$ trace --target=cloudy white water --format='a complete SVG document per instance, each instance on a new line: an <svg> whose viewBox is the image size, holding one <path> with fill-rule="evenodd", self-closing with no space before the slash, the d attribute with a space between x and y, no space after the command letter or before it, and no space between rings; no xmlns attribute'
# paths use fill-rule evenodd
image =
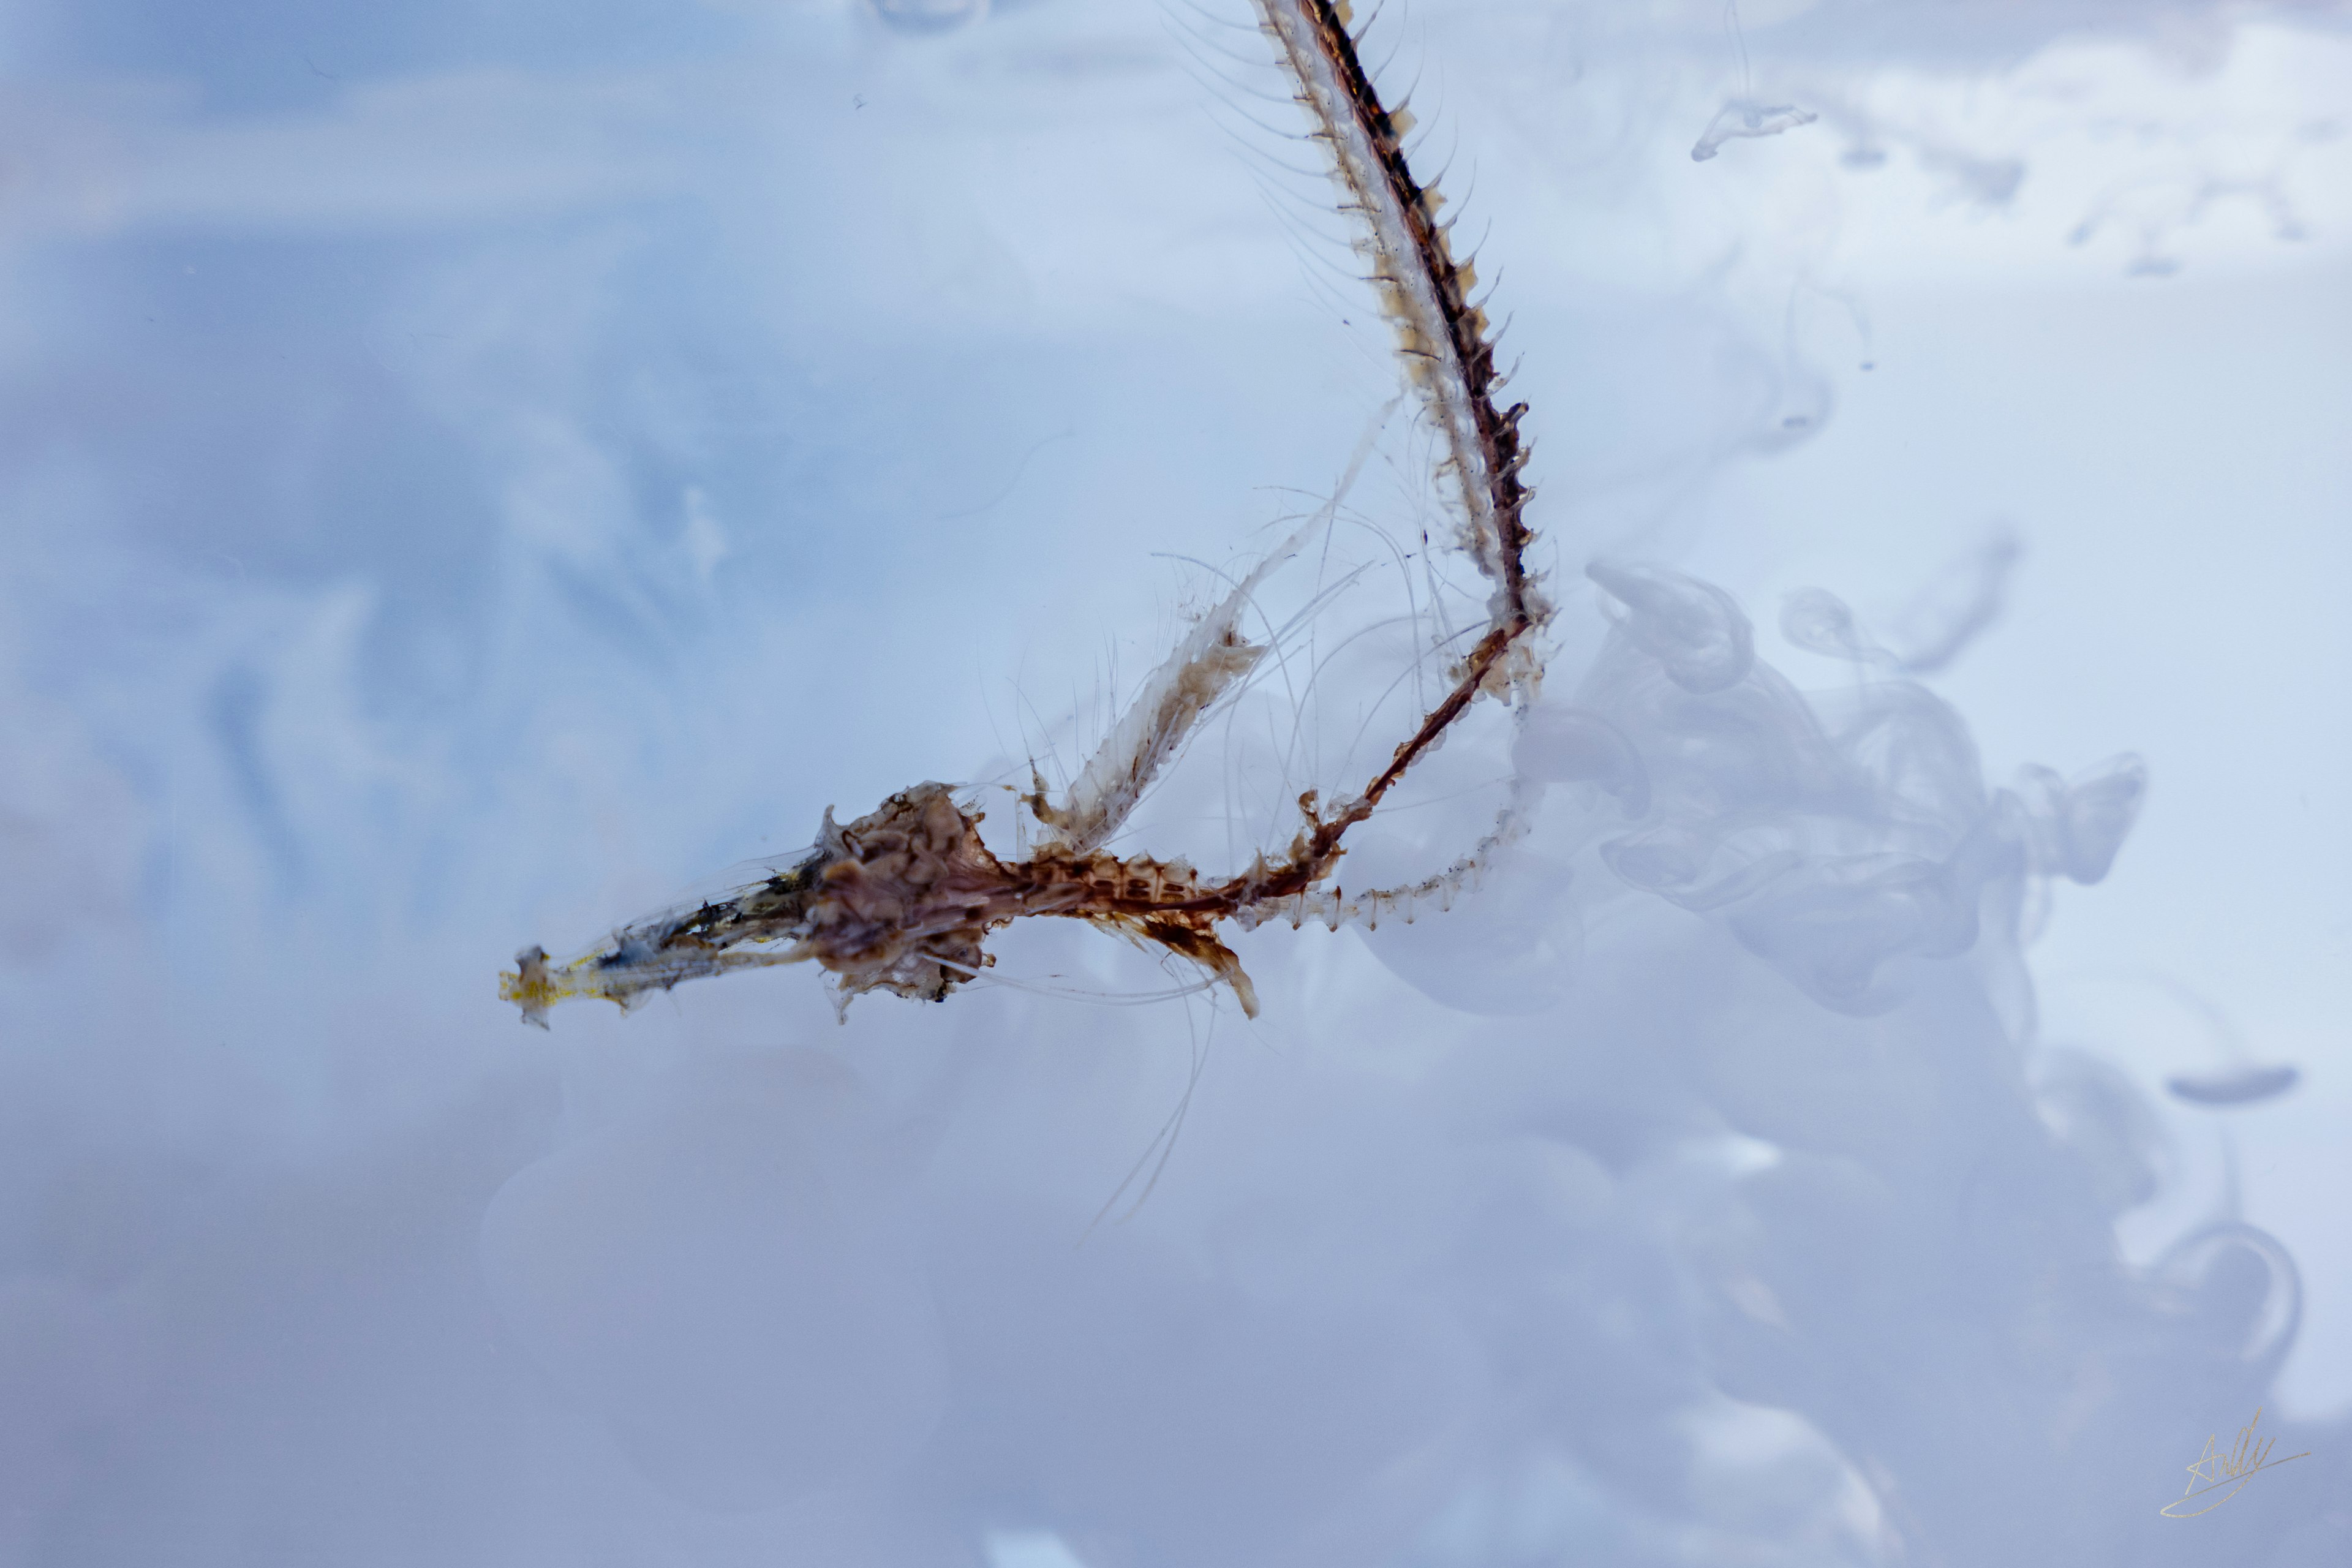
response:
<svg viewBox="0 0 2352 1568"><path fill-rule="evenodd" d="M2352 763L2341 691L2352 567L2352 30L2327 5L1421 0L1380 22L1519 356L1556 645L1542 703L1519 732L1482 712L1350 869L1433 871L1478 833L1512 777L1542 798L1531 835L1453 910L1368 932L1272 925L1239 938L1260 1018L1091 931L1006 932L997 975L934 1006L867 996L838 1025L819 975L787 968L520 1027L493 976L524 943L578 944L919 782L1067 776L1118 692L1384 428L1344 536L1367 562L1430 521L1381 327L1244 7L1064 0L459 5L51 0L0 19L0 1563L952 1565L2337 1564L2352 1559L2351 1110ZM1304 626L1240 722L1204 734L1143 826L1213 868L1286 835L1285 791L1343 784L1386 743L1351 729L1445 612L1377 570ZM2283 1464L2195 1519L2158 1516L2257 1411Z"/></svg>

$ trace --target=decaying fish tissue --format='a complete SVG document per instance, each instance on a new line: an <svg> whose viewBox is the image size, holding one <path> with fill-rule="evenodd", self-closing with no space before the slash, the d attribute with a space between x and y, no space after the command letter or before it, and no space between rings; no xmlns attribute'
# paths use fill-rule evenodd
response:
<svg viewBox="0 0 2352 1568"><path fill-rule="evenodd" d="M1472 852L1412 886L1348 893L1334 881L1345 837L1480 697L1528 701L1542 672L1536 637L1550 614L1528 573L1523 404L1499 407L1493 341L1484 311L1469 299L1474 269L1454 257L1439 193L1412 174L1402 141L1412 117L1384 106L1359 58L1347 5L1326 0L1259 0L1259 14L1360 229L1354 243L1398 336L1398 353L1436 440L1441 486L1459 512L1457 543L1488 583L1487 626L1448 671L1449 688L1360 791L1326 802L1300 795L1303 824L1283 854L1213 880L1182 862L1101 852L1192 729L1247 673L1262 652L1234 629L1250 591L1299 541L1271 556L1189 633L1104 741L1062 804L1049 801L1042 783L1025 803L1044 835L1031 858L1008 865L982 844L976 814L940 784L919 784L844 827L827 816L815 851L798 865L723 899L628 926L598 949L562 964L533 946L502 979L502 994L541 1026L549 1005L570 996L597 996L623 1005L689 978L773 964L812 961L835 975L841 1002L873 989L936 1001L990 965L987 933L1025 915L1078 919L1182 956L1231 987L1246 1013L1257 1007L1249 980L1215 930L1225 920L1247 929L1273 919L1376 921L1432 901L1443 907L1522 826L1517 795Z"/></svg>

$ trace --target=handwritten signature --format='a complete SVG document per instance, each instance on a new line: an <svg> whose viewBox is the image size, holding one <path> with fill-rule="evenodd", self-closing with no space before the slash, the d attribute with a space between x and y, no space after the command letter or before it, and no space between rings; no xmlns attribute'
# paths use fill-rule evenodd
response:
<svg viewBox="0 0 2352 1568"><path fill-rule="evenodd" d="M2182 1519L2195 1517L2231 1499L2259 1471L2309 1456L2309 1451L2273 1461L2268 1458L2275 1438L2254 1442L2253 1432L2263 1412L2259 1406L2252 1419L2239 1431L2235 1446L2226 1454L2216 1451L2216 1437L2210 1435L2200 1459L2188 1467L2189 1480L2182 1497L2159 1510L2165 1517ZM2205 1497L2226 1487L2231 1489L2194 1509L2184 1510L2183 1505L2192 1500Z"/></svg>

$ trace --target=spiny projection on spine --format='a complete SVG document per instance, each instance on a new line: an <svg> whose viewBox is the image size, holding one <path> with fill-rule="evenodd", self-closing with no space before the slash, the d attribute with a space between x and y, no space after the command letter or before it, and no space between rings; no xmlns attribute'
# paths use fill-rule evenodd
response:
<svg viewBox="0 0 2352 1568"><path fill-rule="evenodd" d="M1527 492L1518 475L1528 457L1517 430L1526 405L1497 408L1494 347L1485 314L1469 297L1475 283L1475 266L1453 257L1449 226L1437 216L1444 197L1412 174L1402 140L1413 123L1408 109L1385 109L1360 62L1347 5L1326 0L1258 0L1263 25L1276 43L1353 210L1362 222L1357 248L1367 258L1412 379L1447 442L1447 467L1464 510L1464 545L1496 589L1491 634L1517 647L1544 612L1533 595L1525 567ZM1487 662L1499 668L1499 650Z"/></svg>
<svg viewBox="0 0 2352 1568"><path fill-rule="evenodd" d="M1262 652L1238 634L1239 614L1265 574L1298 547L1306 529L1262 563L1199 623L1151 677L1059 805L1039 784L1025 803L1044 833L1030 858L1007 864L981 842L978 822L942 784L917 784L845 827L826 815L816 848L798 865L724 898L637 922L580 958L558 964L534 946L501 979L501 994L535 1024L562 998L597 995L624 1006L687 979L773 964L813 962L834 975L839 1005L870 990L938 1001L992 964L985 936L1024 915L1077 919L1183 956L1231 987L1246 1014L1257 1012L1252 984L1215 930L1225 920L1246 929L1277 918L1342 922L1449 900L1521 826L1517 796L1472 853L1411 887L1346 895L1332 880L1345 838L1480 695L1526 700L1542 672L1534 641L1549 613L1526 567L1524 403L1502 408L1486 317L1471 299L1475 269L1454 257L1438 193L1413 176L1402 142L1412 117L1384 105L1360 59L1346 5L1328 0L1255 0L1360 229L1359 241L1412 385L1443 440L1442 477L1461 510L1461 544L1490 584L1487 628L1451 671L1452 685L1360 793L1322 804L1312 791L1298 798L1304 823L1285 852L1222 879L1206 879L1184 862L1103 851L1165 763Z"/></svg>

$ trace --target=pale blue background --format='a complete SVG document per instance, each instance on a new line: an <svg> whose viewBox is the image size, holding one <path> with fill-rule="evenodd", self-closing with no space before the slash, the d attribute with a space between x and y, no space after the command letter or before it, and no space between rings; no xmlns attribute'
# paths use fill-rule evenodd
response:
<svg viewBox="0 0 2352 1568"><path fill-rule="evenodd" d="M1770 1029L1837 1028L1680 926L1656 929L1657 970L1606 969L1539 1028L1444 1009L1348 940L1269 930L1244 945L1270 1005L1257 1031L1223 1014L1177 1154L1134 1220L1087 1236L1181 1097L1208 1008L1109 1009L996 990L935 1010L871 999L838 1029L814 975L787 971L526 1034L492 995L493 971L525 942L574 942L918 779L977 777L1158 654L1179 603L1160 552L1231 561L1274 517L1269 487L1327 488L1394 376L1318 208L1271 77L1212 52L1259 45L1181 8L1032 0L921 37L842 5L20 5L0 26L0 1563L1811 1563L1893 1561L1864 1473L1792 1418L1723 1413L1680 1274L1755 1146L1694 1142L1619 1164L1674 1044L1643 999L1727 991ZM2162 1127L2164 1194L2123 1221L2116 1256L2142 1264L2235 1181L2303 1270L2305 1320L2264 1419L2299 1421L2315 1456L2195 1523L2147 1531L2206 1432L2252 1414L2144 1379L2149 1462L2094 1434L2013 1494L2000 1415L1825 1373L1861 1433L1927 1432L1909 1461L1963 1500L1925 1533L1948 1561L2262 1562L2338 1562L2347 1524L2352 1251L2343 1234L2352 755L2343 715L2352 379L2343 12L2312 6L2256 37L2197 7L1788 4L1746 15L1755 94L1823 107L1822 122L1694 164L1686 150L1741 79L1720 9L1431 2L1402 17L1398 72L1459 166L1523 370L1569 688L1596 631L1584 560L1636 552L1724 584L1801 685L1847 679L1769 636L1780 592L1820 583L1881 616L2000 524L2025 547L2003 619L1936 684L1974 729L1988 773L2145 753L2150 803L2106 884L2063 889L2033 963L2045 1039L2104 1051ZM2163 1100L2163 1076L2224 1058L2300 1067L2293 1097L2217 1119ZM1147 966L1056 933L1005 958L1109 993L1160 983ZM2198 181L2273 170L2300 239L2241 193L2191 213ZM1513 1117L1573 1100L1576 1137L1531 1149ZM2111 189L2143 220L2066 243ZM1918 1327L1895 1296L1869 1322L1897 1342ZM1793 1075L1792 1105L1828 1105L1838 1084Z"/></svg>

